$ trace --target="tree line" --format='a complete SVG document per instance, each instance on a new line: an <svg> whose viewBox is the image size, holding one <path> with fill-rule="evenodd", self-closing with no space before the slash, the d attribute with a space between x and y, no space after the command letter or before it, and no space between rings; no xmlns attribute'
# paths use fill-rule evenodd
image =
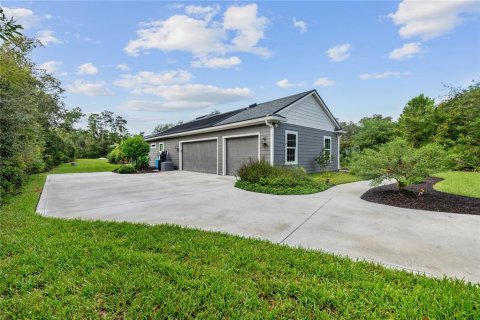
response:
<svg viewBox="0 0 480 320"><path fill-rule="evenodd" d="M129 135L126 126L127 121L120 116L115 116L113 112L107 110L98 114L89 114L87 129L75 129L75 126L85 116L79 107L68 109L63 102L64 91L59 80L37 66L30 58L31 51L42 45L36 40L23 36L20 31L22 27L6 17L0 8L0 34L2 41L0 48L0 202L4 195L16 193L20 191L28 175L45 171L61 163L71 161L78 157L94 158L105 157L114 145Z"/></svg>
<svg viewBox="0 0 480 320"><path fill-rule="evenodd" d="M346 133L341 137L341 161L343 166L374 180L374 184L378 184L384 179L396 179L400 190L410 183L420 182L427 176L435 172L448 169L459 170L480 171L480 82L474 80L467 88L449 88L449 93L437 104L434 99L421 94L408 101L397 121L393 121L391 117L384 117L378 114L361 119L358 123L350 122L341 124Z"/></svg>

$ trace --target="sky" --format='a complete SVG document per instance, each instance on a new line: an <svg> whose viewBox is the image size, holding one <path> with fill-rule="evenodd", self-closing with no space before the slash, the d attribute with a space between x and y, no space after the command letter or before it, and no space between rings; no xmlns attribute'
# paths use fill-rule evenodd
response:
<svg viewBox="0 0 480 320"><path fill-rule="evenodd" d="M1 1L2 9L25 27L24 33L40 40L44 46L35 49L32 55L33 61L60 79L65 90L66 107L80 107L85 114L110 110L126 119L131 133L151 133L156 124L188 121L216 110L226 111L312 89L316 89L334 115L341 121L359 121L362 117L380 114L396 118L410 98L423 93L439 101L447 92L444 85L467 86L472 80L480 80L480 1L402 1L235 2L171 2L85 1L81 2Z"/></svg>

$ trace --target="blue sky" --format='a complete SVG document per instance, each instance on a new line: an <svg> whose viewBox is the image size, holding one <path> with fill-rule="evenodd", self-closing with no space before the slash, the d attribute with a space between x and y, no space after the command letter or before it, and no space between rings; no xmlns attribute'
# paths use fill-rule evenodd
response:
<svg viewBox="0 0 480 320"><path fill-rule="evenodd" d="M126 117L129 131L150 133L157 123L187 121L216 109L224 111L312 89L317 90L337 118L343 121L355 121L375 113L397 117L408 100L421 92L437 99L446 93L441 83L465 87L471 80L480 79L480 2L462 1L442 1L422 2L405 1L305 2L62 2L26 2L2 1L2 8L24 25L26 34L39 38L45 46L34 51L33 60L60 79L66 89L65 100L68 107L81 107L86 114L107 109Z"/></svg>

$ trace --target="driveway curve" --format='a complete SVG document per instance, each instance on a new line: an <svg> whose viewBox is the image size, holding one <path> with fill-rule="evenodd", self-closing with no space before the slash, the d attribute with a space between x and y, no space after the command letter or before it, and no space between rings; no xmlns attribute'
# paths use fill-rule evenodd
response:
<svg viewBox="0 0 480 320"><path fill-rule="evenodd" d="M61 174L48 176L36 211L45 216L70 219L77 218L94 220L123 221L153 224L169 223L250 237L256 237L291 246L318 249L356 259L369 260L393 267L434 276L450 276L480 283L480 216L433 212L392 207L363 201L359 198L369 187L367 182L358 182L337 186L319 194L299 196L278 196L247 192L233 187L234 178L207 174L174 171L164 173L125 175L110 173Z"/></svg>

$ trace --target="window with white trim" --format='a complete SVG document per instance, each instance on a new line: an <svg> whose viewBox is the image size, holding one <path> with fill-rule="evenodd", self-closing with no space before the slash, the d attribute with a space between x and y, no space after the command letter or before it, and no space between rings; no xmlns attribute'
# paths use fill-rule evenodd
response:
<svg viewBox="0 0 480 320"><path fill-rule="evenodd" d="M286 131L285 134L285 163L288 164L297 164L298 162L298 133L293 131Z"/></svg>
<svg viewBox="0 0 480 320"><path fill-rule="evenodd" d="M323 150L325 155L328 155L328 158L331 159L331 147L332 149L331 137L326 137L325 135L324 140L324 148Z"/></svg>
<svg viewBox="0 0 480 320"><path fill-rule="evenodd" d="M164 144L165 143L161 142L159 144L159 150L160 152L164 151Z"/></svg>
<svg viewBox="0 0 480 320"><path fill-rule="evenodd" d="M151 148L153 148L151 149L156 148L156 143L151 143Z"/></svg>

